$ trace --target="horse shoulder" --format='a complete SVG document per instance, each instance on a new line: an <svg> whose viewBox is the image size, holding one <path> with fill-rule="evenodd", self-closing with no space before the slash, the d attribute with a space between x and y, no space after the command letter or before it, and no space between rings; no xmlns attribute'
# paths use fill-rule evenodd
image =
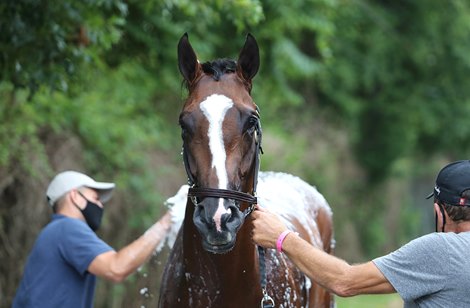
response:
<svg viewBox="0 0 470 308"><path fill-rule="evenodd" d="M313 186L296 176L290 174L277 172L260 172L259 176L258 193L258 203L267 209L277 214L281 217L288 228L299 233L306 240L328 252L331 251L333 239L333 231L332 212L328 203L322 194Z"/></svg>
<svg viewBox="0 0 470 308"><path fill-rule="evenodd" d="M185 282L185 274L184 265L182 261L183 246L181 233L172 244L173 248L170 253L162 278L160 292L159 307L176 307L174 303L180 303L183 308L187 301L181 296L186 293L181 290L187 289Z"/></svg>

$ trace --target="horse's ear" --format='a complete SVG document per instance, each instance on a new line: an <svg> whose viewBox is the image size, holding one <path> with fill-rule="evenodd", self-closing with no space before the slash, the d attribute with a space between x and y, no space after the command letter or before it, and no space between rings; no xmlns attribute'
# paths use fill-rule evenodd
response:
<svg viewBox="0 0 470 308"><path fill-rule="evenodd" d="M245 44L239 55L237 63L238 67L242 74L244 79L251 82L252 78L257 74L260 64L259 48L256 39L249 33L246 39Z"/></svg>
<svg viewBox="0 0 470 308"><path fill-rule="evenodd" d="M196 54L193 49L189 41L187 32L181 38L178 44L178 61L179 69L185 80L190 84L193 82L199 69L199 65Z"/></svg>

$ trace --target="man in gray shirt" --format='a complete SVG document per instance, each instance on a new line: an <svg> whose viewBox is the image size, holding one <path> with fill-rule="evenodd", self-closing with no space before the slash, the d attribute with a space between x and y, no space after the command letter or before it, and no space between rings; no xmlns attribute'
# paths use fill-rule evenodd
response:
<svg viewBox="0 0 470 308"><path fill-rule="evenodd" d="M406 307L470 307L470 160L455 161L444 167L438 174L434 190L427 198L434 197L434 210L436 217L436 231L441 231L417 238L390 254L373 260L363 264L351 265L340 259L312 246L292 232L285 235L286 227L277 216L265 209L258 206L253 215L253 241L266 248L276 248L282 234L280 243L283 252L310 278L337 295L345 297L363 294L381 294L398 292L404 301Z"/></svg>

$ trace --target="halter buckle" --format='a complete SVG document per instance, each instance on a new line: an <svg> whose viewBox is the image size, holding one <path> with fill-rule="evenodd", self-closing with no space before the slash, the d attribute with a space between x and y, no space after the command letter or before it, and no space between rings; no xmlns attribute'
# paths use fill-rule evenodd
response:
<svg viewBox="0 0 470 308"><path fill-rule="evenodd" d="M255 204L251 204L243 213L244 213L244 216L245 218L253 212L255 208Z"/></svg>
<svg viewBox="0 0 470 308"><path fill-rule="evenodd" d="M263 298L261 300L260 307L263 308L274 307L275 305L275 303L273 299L269 296L264 288L263 289Z"/></svg>

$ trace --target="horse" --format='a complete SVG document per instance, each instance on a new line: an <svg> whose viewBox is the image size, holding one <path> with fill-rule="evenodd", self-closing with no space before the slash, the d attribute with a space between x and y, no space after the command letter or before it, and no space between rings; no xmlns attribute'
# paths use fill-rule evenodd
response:
<svg viewBox="0 0 470 308"><path fill-rule="evenodd" d="M259 172L259 157L261 153L261 135L260 112L251 95L252 81L258 71L260 63L259 48L255 38L249 33L237 60L223 58L200 64L185 32L178 44L178 65L188 91L179 119L183 144L183 159L188 181L173 198L168 199L173 215L179 207L184 213L180 218L181 226L175 239L163 273L160 290L159 307L271 307L334 307L334 298L332 294L313 282L294 266L288 258L272 249L259 250L251 239L252 226L250 216L255 202L279 214L289 228L314 245L332 254L334 247L332 212L325 198L312 186L295 176L277 172Z"/></svg>

